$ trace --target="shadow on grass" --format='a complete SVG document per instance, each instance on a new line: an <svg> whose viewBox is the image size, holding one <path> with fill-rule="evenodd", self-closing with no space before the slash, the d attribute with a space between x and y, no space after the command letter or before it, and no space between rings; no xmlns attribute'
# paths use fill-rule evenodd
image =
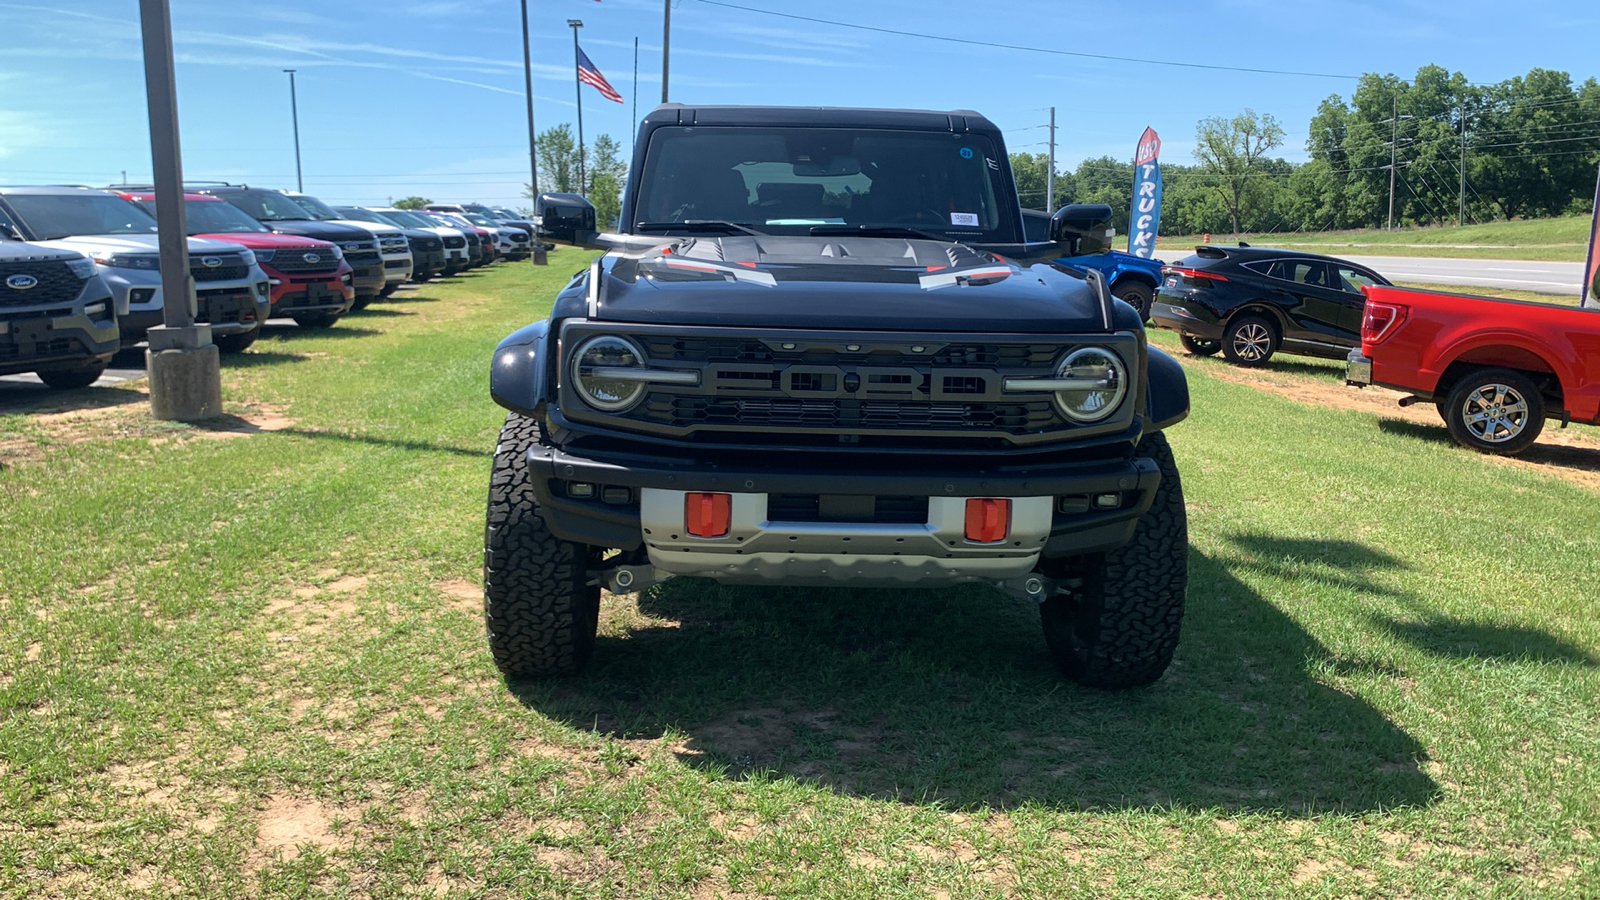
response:
<svg viewBox="0 0 1600 900"><path fill-rule="evenodd" d="M1439 656L1478 660L1542 662L1596 667L1600 662L1592 654L1557 637L1535 629L1484 622L1465 621L1430 615L1422 621L1408 621L1379 617L1373 619L1374 623L1396 637L1424 652Z"/></svg>
<svg viewBox="0 0 1600 900"><path fill-rule="evenodd" d="M1188 614L1178 657L1164 678L1148 689L1113 692L1084 689L1061 679L1047 658L1034 607L979 586L917 591L722 587L702 579L667 582L639 599L642 610L678 624L599 638L589 673L577 680L512 683L523 704L578 728L624 737L657 737L671 729L687 736L676 751L686 763L734 777L788 776L849 794L953 806L1043 804L1064 808L1185 807L1301 813L1334 809L1354 811L1429 803L1438 787L1417 767L1423 751L1415 740L1362 700L1320 683L1307 669L1330 656L1320 644L1217 560L1192 550Z"/></svg>
<svg viewBox="0 0 1600 900"><path fill-rule="evenodd" d="M364 444L370 446L429 452L436 452L480 458L487 461L492 455L492 450L464 448L428 442L378 437L370 435L339 433L313 429L291 428L278 429L275 433L315 439Z"/></svg>
<svg viewBox="0 0 1600 900"><path fill-rule="evenodd" d="M1535 464L1595 472L1600 472L1600 449L1584 446L1565 446L1557 444L1536 443L1515 457L1519 460ZM1379 420L1379 428L1385 433L1459 447L1442 423L1436 426L1385 418ZM1553 427L1547 422L1547 429ZM1465 453L1468 448L1461 448Z"/></svg>
<svg viewBox="0 0 1600 900"><path fill-rule="evenodd" d="M311 358L303 354L272 351L253 348L242 353L227 354L221 357L222 368L240 369L302 362Z"/></svg>
<svg viewBox="0 0 1600 900"><path fill-rule="evenodd" d="M329 327L318 327L310 328L293 325L269 322L262 325L262 337L278 340L319 339L339 339L362 338L383 333L377 329L356 328L342 322Z"/></svg>
<svg viewBox="0 0 1600 900"><path fill-rule="evenodd" d="M35 385L0 382L0 415L31 414L43 415L120 406L148 401L149 396L146 391L115 387L91 387L67 390L40 389Z"/></svg>
<svg viewBox="0 0 1600 900"><path fill-rule="evenodd" d="M416 312L394 309L389 309L376 306L370 306L361 310L352 311L349 315L353 319L374 318L389 318L415 316ZM391 302L388 300L376 301L386 303Z"/></svg>
<svg viewBox="0 0 1600 900"><path fill-rule="evenodd" d="M415 293L402 291L380 301L386 305L392 305L414 303L439 302L440 298L426 295L419 292ZM453 282L446 282L434 281L422 289L423 290L436 284Z"/></svg>

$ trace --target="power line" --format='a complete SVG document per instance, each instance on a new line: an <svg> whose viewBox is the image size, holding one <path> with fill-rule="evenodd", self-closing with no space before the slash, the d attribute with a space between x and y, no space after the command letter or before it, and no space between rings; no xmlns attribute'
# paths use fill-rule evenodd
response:
<svg viewBox="0 0 1600 900"><path fill-rule="evenodd" d="M931 34L837 21L740 5L719 0L699 0L699 2L715 6L788 19L892 35L968 45L1090 59L1196 69L1349 80L1359 80L1359 76L1325 73L1266 69L1210 64L1180 62L1169 60L1127 57L1026 46Z"/></svg>

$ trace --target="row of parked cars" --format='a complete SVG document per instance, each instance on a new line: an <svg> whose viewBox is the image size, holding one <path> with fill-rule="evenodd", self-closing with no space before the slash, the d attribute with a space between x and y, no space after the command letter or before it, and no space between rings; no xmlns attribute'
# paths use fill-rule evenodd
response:
<svg viewBox="0 0 1600 900"><path fill-rule="evenodd" d="M304 328L328 327L349 311L395 292L402 284L456 273L500 259L522 260L532 255L534 225L508 210L472 205L435 204L421 210L328 205L308 194L232 184L186 185L185 204L191 272L196 288L195 322L209 324L218 350L234 354L252 345L269 317L288 317ZM70 388L92 385L120 347L137 344L164 316L153 188L123 185L102 189L73 186L0 187L0 375L34 371L51 387Z"/></svg>

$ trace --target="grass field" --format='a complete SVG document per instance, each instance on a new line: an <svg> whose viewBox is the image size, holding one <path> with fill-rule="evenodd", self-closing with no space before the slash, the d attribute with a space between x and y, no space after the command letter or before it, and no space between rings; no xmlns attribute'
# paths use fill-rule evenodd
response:
<svg viewBox="0 0 1600 900"><path fill-rule="evenodd" d="M488 354L499 336L544 312L554 289L583 259L563 249L545 270L510 265L402 294L321 334L282 330L224 369L230 419L207 428L154 424L138 383L61 398L89 409L0 408L0 897L830 897L1593 896L1600 891L1600 557L1595 491L1555 471L1484 458L1454 447L1438 427L1242 385L1215 360L1189 361L1195 413L1171 432L1189 501L1192 577L1183 638L1170 673L1150 690L1106 694L1065 684L1048 665L1034 610L989 590L848 591L721 589L704 582L671 582L637 601L607 597L592 671L578 679L506 686L484 648L477 581L488 465L502 416L485 395ZM1283 359L1272 370L1287 380L1327 381L1329 367Z"/></svg>
<svg viewBox="0 0 1600 900"><path fill-rule="evenodd" d="M1296 248L1337 254L1360 255L1570 261L1585 261L1592 218L1587 215L1493 223L1460 227L1411 228L1394 231L1374 229L1309 233L1302 232L1246 234L1239 237L1256 245ZM1188 251L1203 240L1201 235L1160 236L1156 253ZM1233 243L1235 236L1212 234L1213 242Z"/></svg>

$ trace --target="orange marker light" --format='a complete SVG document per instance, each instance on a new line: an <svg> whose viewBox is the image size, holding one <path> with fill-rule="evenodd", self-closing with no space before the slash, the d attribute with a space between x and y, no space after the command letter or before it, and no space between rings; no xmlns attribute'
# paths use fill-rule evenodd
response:
<svg viewBox="0 0 1600 900"><path fill-rule="evenodd" d="M698 537L713 538L727 535L730 527L731 509L731 493L689 492L685 496L685 529L688 534Z"/></svg>
<svg viewBox="0 0 1600 900"><path fill-rule="evenodd" d="M965 536L968 541L983 543L992 543L1003 541L1008 534L1011 505L1010 499L986 498L970 498L966 500L965 517Z"/></svg>

